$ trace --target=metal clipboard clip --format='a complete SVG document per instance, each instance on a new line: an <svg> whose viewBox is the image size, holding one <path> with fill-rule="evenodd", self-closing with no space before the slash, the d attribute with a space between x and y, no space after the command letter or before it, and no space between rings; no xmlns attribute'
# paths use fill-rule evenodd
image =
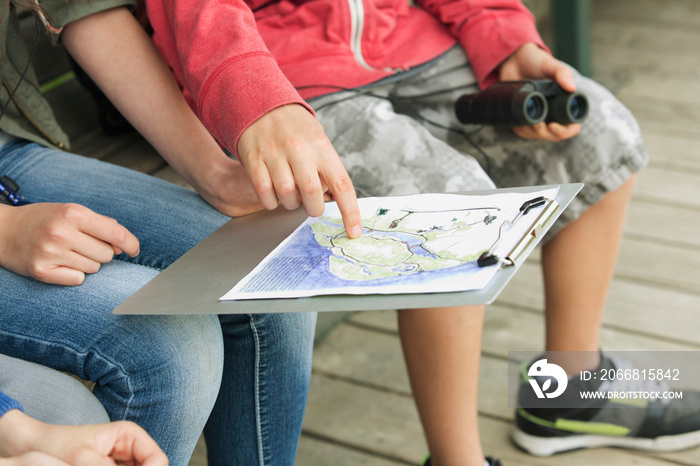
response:
<svg viewBox="0 0 700 466"><path fill-rule="evenodd" d="M514 266L519 259L528 249L533 242L540 237L545 226L560 209L559 204L554 200L541 196L527 201L520 207L519 211L513 220L507 220L502 223L499 229L499 233L497 238L487 251L481 254L477 262L480 267L484 267L501 263L505 266ZM532 209L544 205L544 207L532 221L527 229L508 252L501 259L494 253L497 247L504 237L504 229L514 225L518 222L523 222L525 217Z"/></svg>

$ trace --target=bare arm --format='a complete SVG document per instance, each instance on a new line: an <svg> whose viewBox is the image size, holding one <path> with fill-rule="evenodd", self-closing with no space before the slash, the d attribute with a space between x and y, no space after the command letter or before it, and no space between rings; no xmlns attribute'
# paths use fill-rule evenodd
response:
<svg viewBox="0 0 700 466"><path fill-rule="evenodd" d="M240 216L262 208L243 167L226 155L186 103L170 72L147 35L129 11L123 8L117 8L92 15L68 24L62 34L62 40L67 49L126 118L155 148L207 201L221 212L231 216Z"/></svg>

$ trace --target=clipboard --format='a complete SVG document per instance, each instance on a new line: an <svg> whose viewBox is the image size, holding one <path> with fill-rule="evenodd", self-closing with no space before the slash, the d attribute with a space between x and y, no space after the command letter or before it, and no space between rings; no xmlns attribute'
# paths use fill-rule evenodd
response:
<svg viewBox="0 0 700 466"><path fill-rule="evenodd" d="M295 298L230 301L220 301L219 298L257 266L275 247L295 230L308 216L302 209L266 211L230 220L202 241L116 308L112 313L129 315L240 314L299 312L357 311L460 306L492 303L563 211L583 187L581 183L513 188L459 193L466 195L483 195L504 192L528 193L550 188L560 188L551 206L539 214L543 216L507 256L510 263L500 269L486 287L479 290L422 294L360 295L331 295Z"/></svg>

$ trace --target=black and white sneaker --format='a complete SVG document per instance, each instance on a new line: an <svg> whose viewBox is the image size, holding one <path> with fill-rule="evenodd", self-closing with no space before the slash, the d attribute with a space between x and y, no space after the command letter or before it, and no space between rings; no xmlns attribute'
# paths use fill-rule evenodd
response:
<svg viewBox="0 0 700 466"><path fill-rule="evenodd" d="M700 392L683 390L682 396L671 399L655 396L641 396L641 394L657 394L670 393L667 385L657 380L620 380L600 382L582 382L579 377L569 378L563 398L568 394L579 397L577 403L549 408L533 388L533 382L526 376L530 372L528 363L521 372L525 375L519 389L515 426L512 435L514 443L532 455L545 456L578 449L604 447L618 447L660 452L680 450L700 445ZM599 369L634 370L629 363L608 358L603 355ZM585 391L598 394L583 400L581 393ZM541 385L551 389L551 383L543 380ZM628 395L610 395L615 393Z"/></svg>

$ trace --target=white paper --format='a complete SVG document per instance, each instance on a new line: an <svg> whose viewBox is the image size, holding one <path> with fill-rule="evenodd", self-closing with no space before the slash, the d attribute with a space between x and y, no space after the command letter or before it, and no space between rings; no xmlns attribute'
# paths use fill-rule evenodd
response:
<svg viewBox="0 0 700 466"><path fill-rule="evenodd" d="M337 294L391 294L448 292L483 289L498 271L500 264L480 268L475 261L483 252L491 249L498 254L511 249L528 230L544 206L537 207L511 225L524 202L540 196L553 200L558 189L551 189L526 194L504 193L489 195L426 194L394 197L359 199L364 231L360 238L348 239L336 203L326 203L324 214L318 218L309 218L278 246L249 274L220 299L225 300L290 298Z"/></svg>

